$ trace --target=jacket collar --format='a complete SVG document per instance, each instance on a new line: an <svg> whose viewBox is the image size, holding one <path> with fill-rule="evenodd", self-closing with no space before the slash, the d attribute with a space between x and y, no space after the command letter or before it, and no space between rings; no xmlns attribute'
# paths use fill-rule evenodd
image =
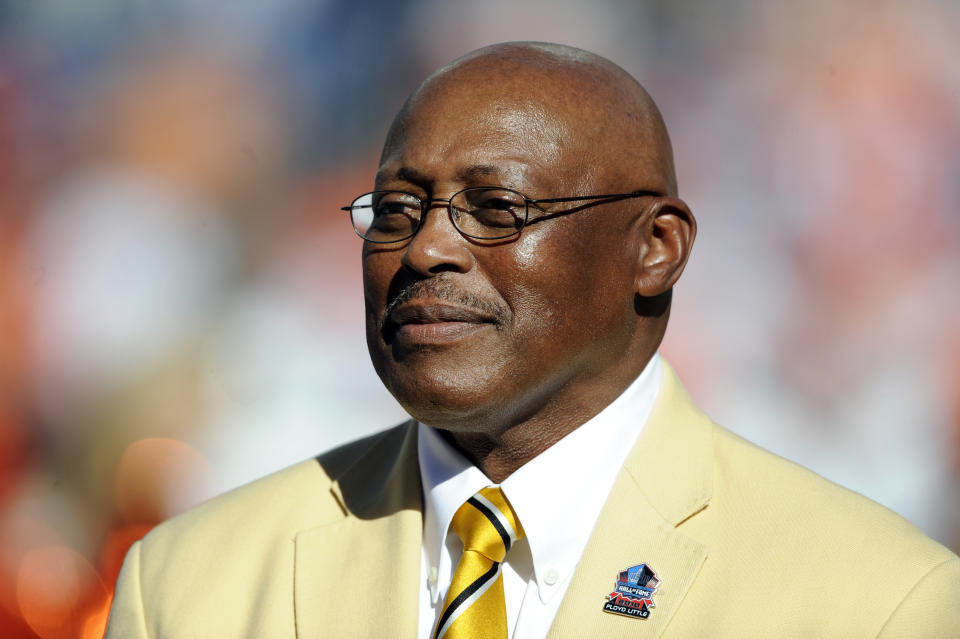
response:
<svg viewBox="0 0 960 639"><path fill-rule="evenodd" d="M663 377L659 394L648 421L624 466L651 505L667 523L676 526L706 507L712 497L713 487L713 422L694 405L671 366L663 361Z"/></svg>
<svg viewBox="0 0 960 639"><path fill-rule="evenodd" d="M682 533L682 524L707 508L712 494L713 461L712 422L694 407L672 369L665 363L661 390L649 419L618 477L598 520L553 624L549 637L588 636L620 637L661 636L694 582L707 555L706 546ZM640 619L606 612L603 607L612 592L619 572L643 562L661 579L648 618Z"/></svg>
<svg viewBox="0 0 960 639"><path fill-rule="evenodd" d="M326 467L333 480L330 490L343 512L324 525L300 532L295 539L294 607L297 635L301 637L332 636L381 637L386 627L393 628L396 636L415 636L417 629L422 523L422 502L416 451L416 427L412 421L386 432L348 468L338 468L335 460L330 460Z"/></svg>

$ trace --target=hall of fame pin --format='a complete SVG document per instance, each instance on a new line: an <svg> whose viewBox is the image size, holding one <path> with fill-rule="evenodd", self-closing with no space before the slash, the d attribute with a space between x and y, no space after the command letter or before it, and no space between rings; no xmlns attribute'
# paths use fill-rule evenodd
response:
<svg viewBox="0 0 960 639"><path fill-rule="evenodd" d="M607 600L603 606L603 611L635 618L645 619L649 617L651 608L655 607L652 597L660 582L653 570L645 564L640 564L628 568L620 572L617 578L614 591L607 595Z"/></svg>

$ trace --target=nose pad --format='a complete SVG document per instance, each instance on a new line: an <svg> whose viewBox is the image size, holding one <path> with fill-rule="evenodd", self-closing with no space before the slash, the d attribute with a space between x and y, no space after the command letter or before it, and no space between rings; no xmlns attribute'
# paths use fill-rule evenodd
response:
<svg viewBox="0 0 960 639"><path fill-rule="evenodd" d="M459 223L461 214L460 209L453 206L448 201L446 209L451 222L452 222L459 232Z"/></svg>
<svg viewBox="0 0 960 639"><path fill-rule="evenodd" d="M422 215L420 225L416 233L409 241L401 257L402 264L409 269L424 276L446 271L466 272L471 266L473 257L465 238L455 226L453 216L458 214L452 211L448 200L435 199L425 203L426 208Z"/></svg>

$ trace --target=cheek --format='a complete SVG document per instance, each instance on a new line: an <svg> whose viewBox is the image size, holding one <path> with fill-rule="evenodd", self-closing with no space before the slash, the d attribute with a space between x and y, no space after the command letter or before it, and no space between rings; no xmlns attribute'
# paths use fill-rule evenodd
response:
<svg viewBox="0 0 960 639"><path fill-rule="evenodd" d="M515 307L514 311L526 338L533 330L558 332L565 339L574 341L589 340L601 326L622 326L633 314L632 275L632 259L622 249L623 243L609 237L597 237L596 233L577 233L581 229L567 227L556 231L573 231L545 233L523 238L514 249L512 269L523 276L506 279L508 295Z"/></svg>
<svg viewBox="0 0 960 639"><path fill-rule="evenodd" d="M370 250L364 249L361 260L363 289L365 302L368 310L379 308L385 308L387 295L391 280L400 267L399 259L394 253L375 249Z"/></svg>
<svg viewBox="0 0 960 639"><path fill-rule="evenodd" d="M514 254L514 262L519 272L534 271L539 265L537 257L543 249L543 245L547 244L545 240L536 238L531 239L521 236Z"/></svg>
<svg viewBox="0 0 960 639"><path fill-rule="evenodd" d="M512 259L499 279L503 284L504 295L512 307L514 338L522 345L531 347L535 344L554 341L558 331L563 331L564 326L575 320L571 315L571 306L578 302L578 289L582 288L580 280L582 276L577 266L565 256L567 249L565 238L559 238L552 234L545 233L521 238L512 252Z"/></svg>
<svg viewBox="0 0 960 639"><path fill-rule="evenodd" d="M556 295L560 292L555 276L560 274L559 265L552 252L549 234L531 235L522 236L512 252L510 264L506 268L502 279L505 283L506 296L514 307L515 317L526 317L540 314L542 320L550 320L555 313L554 306L560 301Z"/></svg>
<svg viewBox="0 0 960 639"><path fill-rule="evenodd" d="M590 245L583 238L568 232L550 232L522 238L514 250L512 267L515 281L526 295L541 299L541 304L548 306L563 305L584 300L584 295L589 293L593 286L592 279L598 263L594 256L590 257L585 245Z"/></svg>
<svg viewBox="0 0 960 639"><path fill-rule="evenodd" d="M366 334L368 347L375 364L378 365L378 349L380 330L380 320L386 307L390 284L399 266L399 261L390 254L364 251L362 258L362 277Z"/></svg>

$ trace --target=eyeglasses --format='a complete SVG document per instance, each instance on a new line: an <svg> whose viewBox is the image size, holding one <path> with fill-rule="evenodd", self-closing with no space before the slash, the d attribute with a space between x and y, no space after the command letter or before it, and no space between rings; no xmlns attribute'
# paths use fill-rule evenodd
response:
<svg viewBox="0 0 960 639"><path fill-rule="evenodd" d="M528 221L530 208L533 207L545 213L558 213L545 211L538 205L552 203L633 198L661 194L642 190L627 193L607 194L533 200L514 190L499 187L481 186L466 188L452 195L449 199L439 198L424 199L403 191L381 190L363 194L341 210L350 212L352 224L357 234L366 241L377 243L399 242L415 235L421 226L426 211L437 204L445 204L452 222L461 234L467 237L482 240L495 240L508 238L519 234ZM568 213L576 210L562 211Z"/></svg>

